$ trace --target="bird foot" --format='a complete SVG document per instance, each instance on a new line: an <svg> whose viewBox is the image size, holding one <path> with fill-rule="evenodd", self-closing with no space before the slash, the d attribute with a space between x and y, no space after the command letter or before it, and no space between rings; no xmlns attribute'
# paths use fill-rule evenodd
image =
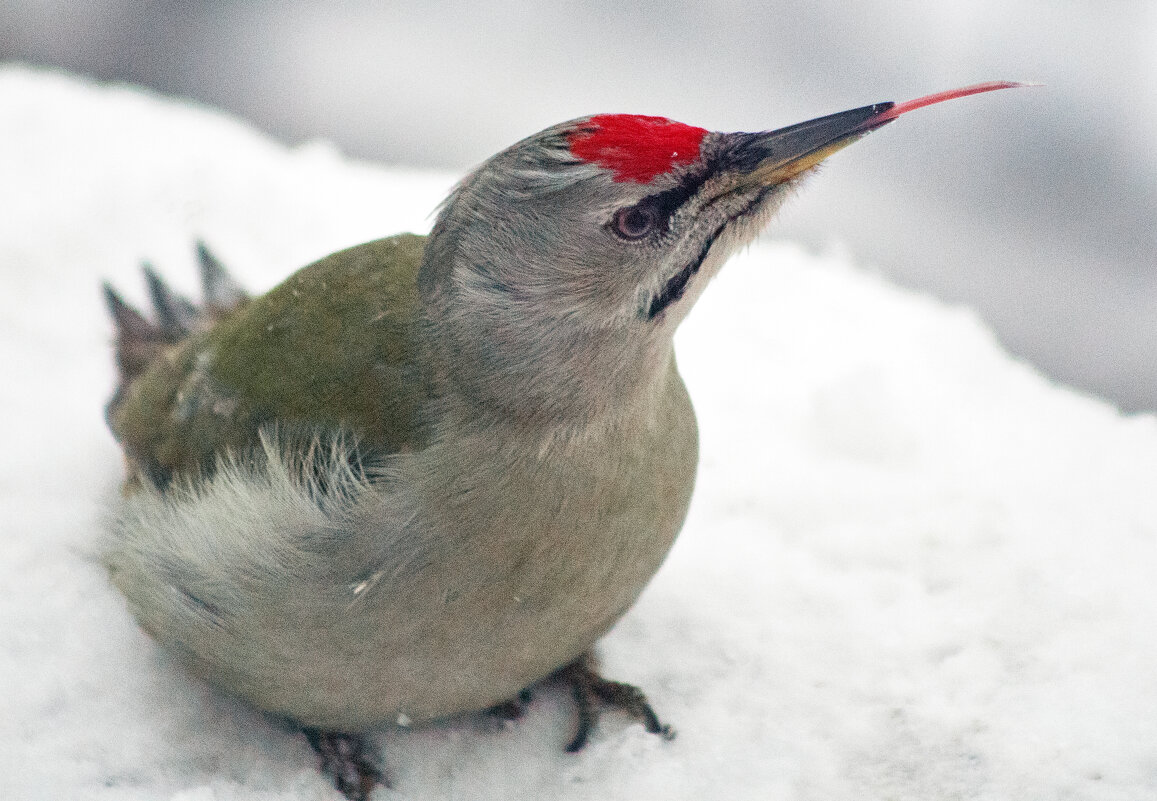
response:
<svg viewBox="0 0 1157 801"><path fill-rule="evenodd" d="M350 801L366 801L375 786L380 785L390 787L388 779L376 762L364 740L356 735L339 732L322 731L315 728L304 728L303 732L310 744L320 756L322 770L333 779L336 787Z"/></svg>
<svg viewBox="0 0 1157 801"><path fill-rule="evenodd" d="M661 723L641 690L630 684L608 680L598 674L593 657L587 654L555 672L552 678L570 686L578 714L577 731L565 750L571 753L581 750L588 742L590 733L598 719L597 703L621 709L642 723L647 732L660 735L665 741L675 738L675 732L670 726Z"/></svg>
<svg viewBox="0 0 1157 801"><path fill-rule="evenodd" d="M485 714L503 723L517 721L524 716L527 705L531 702L532 696L529 689L523 689L517 697L496 705L485 710Z"/></svg>

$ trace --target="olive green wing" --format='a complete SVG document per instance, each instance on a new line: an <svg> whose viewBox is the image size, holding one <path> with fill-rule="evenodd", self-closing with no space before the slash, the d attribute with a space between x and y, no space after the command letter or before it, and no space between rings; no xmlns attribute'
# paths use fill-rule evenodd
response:
<svg viewBox="0 0 1157 801"><path fill-rule="evenodd" d="M429 376L422 357L417 280L425 238L406 233L342 250L302 269L263 296L243 302L201 330L191 323L186 338L145 348L150 358L135 376L122 371L122 384L108 409L109 422L133 470L164 486L175 475L212 471L218 458L228 452L241 453L257 444L262 427L314 436L350 434L379 454L421 448L427 436L422 415L429 390ZM126 328L113 306L118 325L118 363Z"/></svg>

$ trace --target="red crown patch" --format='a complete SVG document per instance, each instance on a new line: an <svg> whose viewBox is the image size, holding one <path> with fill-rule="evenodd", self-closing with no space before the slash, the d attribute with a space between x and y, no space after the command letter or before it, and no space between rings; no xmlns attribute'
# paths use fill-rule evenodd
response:
<svg viewBox="0 0 1157 801"><path fill-rule="evenodd" d="M698 157L701 143L708 131L660 117L622 114L595 115L568 136L571 152L579 158L613 171L613 181L647 183L657 176L668 172L676 166L689 163Z"/></svg>

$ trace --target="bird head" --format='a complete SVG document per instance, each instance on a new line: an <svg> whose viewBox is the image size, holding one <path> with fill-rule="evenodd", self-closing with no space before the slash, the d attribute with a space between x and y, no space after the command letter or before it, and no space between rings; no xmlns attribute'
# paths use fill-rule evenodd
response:
<svg viewBox="0 0 1157 801"><path fill-rule="evenodd" d="M712 132L659 117L619 114L584 116L546 129L493 156L464 180L444 203L427 246L419 285L432 327L456 359L456 369L471 389L549 415L553 405L589 399L592 392L628 394L667 362L674 330L728 257L759 234L794 187L825 158L909 110L941 100L1013 85L1004 83L968 87L902 104L876 103L766 132Z"/></svg>

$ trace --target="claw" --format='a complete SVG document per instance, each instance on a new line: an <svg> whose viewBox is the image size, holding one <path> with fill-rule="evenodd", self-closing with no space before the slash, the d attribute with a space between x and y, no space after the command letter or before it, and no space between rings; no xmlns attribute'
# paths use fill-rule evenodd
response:
<svg viewBox="0 0 1157 801"><path fill-rule="evenodd" d="M525 713L525 708L531 701L532 697L530 689L524 689L514 698L485 710L485 714L489 715L503 722L520 720Z"/></svg>
<svg viewBox="0 0 1157 801"><path fill-rule="evenodd" d="M576 705L578 723L575 735L565 748L567 752L574 753L585 747L598 716L595 701L621 709L642 723L647 732L660 735L665 740L673 739L676 732L669 726L661 723L641 690L630 684L608 680L599 675L592 656L585 655L554 673L555 678L570 685Z"/></svg>
<svg viewBox="0 0 1157 801"><path fill-rule="evenodd" d="M380 785L387 787L391 786L385 774L376 763L363 739L356 735L346 733L325 731L307 727L302 730L310 744L320 756L322 770L333 779L336 787L350 801L366 801L375 786Z"/></svg>

